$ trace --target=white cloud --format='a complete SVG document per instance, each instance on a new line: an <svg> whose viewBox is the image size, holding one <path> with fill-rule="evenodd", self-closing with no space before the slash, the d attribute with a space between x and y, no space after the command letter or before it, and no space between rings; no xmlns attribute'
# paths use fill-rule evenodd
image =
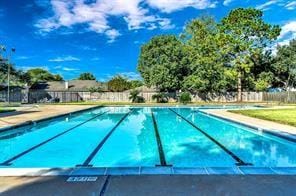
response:
<svg viewBox="0 0 296 196"><path fill-rule="evenodd" d="M79 69L66 67L63 67L62 70L67 71L79 71Z"/></svg>
<svg viewBox="0 0 296 196"><path fill-rule="evenodd" d="M286 2L282 0L270 0L272 1L267 1L267 2L256 6L256 8L264 11L269 10L272 5L276 5L277 6L286 8L288 10L292 10L296 9L296 1L288 1ZM227 1L232 1L230 0L224 0Z"/></svg>
<svg viewBox="0 0 296 196"><path fill-rule="evenodd" d="M58 62L73 61L80 61L80 59L76 57L70 56L67 56L63 57L59 57L52 59L47 60L50 62Z"/></svg>
<svg viewBox="0 0 296 196"><path fill-rule="evenodd" d="M164 12L169 13L173 12L174 11L181 10L188 7L192 7L196 9L203 9L212 8L216 7L217 1L207 0L147 0L147 2L150 6L158 9Z"/></svg>
<svg viewBox="0 0 296 196"><path fill-rule="evenodd" d="M224 0L223 5L226 6L227 6L235 0Z"/></svg>
<svg viewBox="0 0 296 196"><path fill-rule="evenodd" d="M285 5L285 8L289 10L293 10L296 9L296 1L293 1L289 2L289 3Z"/></svg>
<svg viewBox="0 0 296 196"><path fill-rule="evenodd" d="M168 19L161 19L163 20L159 21L159 26L163 29L170 29L175 28L175 25L171 24L171 21Z"/></svg>
<svg viewBox="0 0 296 196"><path fill-rule="evenodd" d="M279 39L285 38L287 36L294 38L296 38L296 21L291 21L282 26L281 35L280 33Z"/></svg>
<svg viewBox="0 0 296 196"><path fill-rule="evenodd" d="M97 48L92 47L88 46L82 46L80 47L82 50L91 51L97 51Z"/></svg>
<svg viewBox="0 0 296 196"><path fill-rule="evenodd" d="M280 36L278 38L277 42L270 47L269 49L273 51L271 52L274 54L276 54L277 50L277 46L279 46L288 45L292 39L296 39L296 21L291 21L285 24L281 27L282 29Z"/></svg>
<svg viewBox="0 0 296 196"><path fill-rule="evenodd" d="M279 3L279 0L272 0L267 2L256 6L256 9L264 10L265 11L271 8L269 7L275 4Z"/></svg>
<svg viewBox="0 0 296 196"><path fill-rule="evenodd" d="M50 0L50 4L54 14L46 18L41 19L34 25L39 29L39 33L45 34L63 27L70 28L78 24L85 25L87 30L106 35L108 39L108 42L112 42L121 35L120 32L110 25L108 19L111 16L123 17L127 24L129 30L133 30L143 28L150 28L155 27L167 29L172 27L170 19L162 18L157 15L149 14L149 9L141 7L144 0L104 0L92 1L92 3L87 3L83 0ZM202 0L203 3L206 0Z"/></svg>
<svg viewBox="0 0 296 196"><path fill-rule="evenodd" d="M81 69L74 68L63 66L58 65L60 66L55 66L54 69L65 71L78 71Z"/></svg>
<svg viewBox="0 0 296 196"><path fill-rule="evenodd" d="M28 56L19 56L17 57L16 58L16 59L21 60L26 60L31 58Z"/></svg>
<svg viewBox="0 0 296 196"><path fill-rule="evenodd" d="M141 77L139 73L133 72L122 72L118 74L126 77L129 79L133 80L137 80L141 79Z"/></svg>
<svg viewBox="0 0 296 196"><path fill-rule="evenodd" d="M109 29L111 30L107 30L105 33L108 38L108 43L111 43L115 41L115 39L121 35L122 34L118 33L120 32L114 29Z"/></svg>

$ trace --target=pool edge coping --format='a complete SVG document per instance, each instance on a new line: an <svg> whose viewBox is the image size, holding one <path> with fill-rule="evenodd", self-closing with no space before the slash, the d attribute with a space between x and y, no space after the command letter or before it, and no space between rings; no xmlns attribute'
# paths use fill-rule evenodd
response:
<svg viewBox="0 0 296 196"><path fill-rule="evenodd" d="M296 175L296 167L260 167L238 166L239 167L233 166L235 167L92 167L70 168L0 168L0 177L32 177L55 176L64 176L68 177L81 176L126 176L134 175L138 176L149 175Z"/></svg>
<svg viewBox="0 0 296 196"><path fill-rule="evenodd" d="M175 166L169 167L158 166L156 167L88 167L54 168L0 168L0 177L9 177L15 176L19 177L24 176L36 177L49 176L69 176L67 177L76 176L105 176L110 175L114 176L135 175L296 175L296 167L264 167L244 166L222 167L173 167ZM100 105L75 111L48 117L32 121L29 121L15 125L2 128L0 128L0 133L12 129L49 120L56 118L78 113L99 108L108 107ZM257 131L262 131L275 136L294 142L296 142L296 138L287 139L287 135L282 135L282 133L260 128L260 127L244 123L231 119L212 114L202 110L198 110L202 113L234 123L248 127ZM80 172L84 170L85 172Z"/></svg>
<svg viewBox="0 0 296 196"><path fill-rule="evenodd" d="M48 120L52 120L53 119L70 115L75 114L82 112L84 112L90 110L106 107L104 106L98 105L100 106L95 106L87 108L81 109L74 111L65 113L52 116L41 118L36 120L32 120L20 123L13 125L6 126L2 128L0 128L0 133L14 129L16 129L24 126L33 125L37 123L43 122Z"/></svg>
<svg viewBox="0 0 296 196"><path fill-rule="evenodd" d="M203 110L199 110L199 112L203 113L203 114L218 118L233 123L250 128L251 129L256 131L257 132L261 132L269 134L273 136L278 137L282 139L288 140L288 141L296 143L296 136L293 135L293 134L285 132L281 132L281 130L272 130L260 127L260 126L253 125L243 122L225 117L223 117L219 115L207 112Z"/></svg>

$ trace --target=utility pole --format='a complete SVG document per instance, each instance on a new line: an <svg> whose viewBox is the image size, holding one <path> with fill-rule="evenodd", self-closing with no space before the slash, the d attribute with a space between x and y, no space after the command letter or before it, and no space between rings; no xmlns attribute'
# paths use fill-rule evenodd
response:
<svg viewBox="0 0 296 196"><path fill-rule="evenodd" d="M10 62L12 55L13 52L15 52L15 48L11 48L10 52L8 56L8 63L7 67L8 66L7 85L7 96L8 106L10 103L10 67L11 63Z"/></svg>

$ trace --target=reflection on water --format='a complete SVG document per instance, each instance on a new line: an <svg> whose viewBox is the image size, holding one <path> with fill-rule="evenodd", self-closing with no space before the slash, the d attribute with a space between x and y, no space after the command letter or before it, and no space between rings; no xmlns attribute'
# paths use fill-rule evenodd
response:
<svg viewBox="0 0 296 196"><path fill-rule="evenodd" d="M296 146L293 142L286 141L280 138L269 136L265 134L261 135L253 131L248 128L244 127L209 116L199 112L195 112L193 113L188 110L179 110L178 112L183 115L188 117L194 123L236 154L245 161L252 163L256 166L286 167L290 166L296 166Z"/></svg>
<svg viewBox="0 0 296 196"><path fill-rule="evenodd" d="M101 150L97 155L92 162L93 165L97 167L120 167L143 166L154 166L159 163L159 161L156 141L155 139L151 115L145 111L145 112L140 108L135 108L133 111L120 125L105 144Z"/></svg>
<svg viewBox="0 0 296 196"><path fill-rule="evenodd" d="M151 113L151 109L154 113L167 163L175 166L186 167L221 167L234 166L236 162L231 156L188 123L167 108L136 107L116 129L91 162L95 167L112 167L153 166L160 164L159 155ZM72 128L92 118L102 112L108 110L108 113L77 127L70 132L40 147L16 160L14 164L21 167L25 165L29 167L48 166L74 166L86 158L126 113L130 111L131 107L106 107L38 123L37 125L22 127L0 134L0 162L26 150L64 131ZM196 108L172 108L177 112L203 130L245 162L251 163L255 166L270 167L296 167L296 144L267 134L260 134L248 128L203 114ZM38 159L46 154L42 163Z"/></svg>

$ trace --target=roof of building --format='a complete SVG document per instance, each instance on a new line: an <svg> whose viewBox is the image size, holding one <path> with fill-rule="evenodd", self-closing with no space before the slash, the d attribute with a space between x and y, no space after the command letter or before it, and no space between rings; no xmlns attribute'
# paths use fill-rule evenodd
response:
<svg viewBox="0 0 296 196"><path fill-rule="evenodd" d="M10 89L11 91L15 90L19 90L24 89L24 88L20 86L10 85ZM0 83L0 91L3 91L8 89L8 88L7 84Z"/></svg>
<svg viewBox="0 0 296 196"><path fill-rule="evenodd" d="M104 83L98 82L94 80L71 80L69 81L60 81L46 82L42 82L34 84L29 88L32 90L36 90L55 91L89 91L90 88L99 88L103 90L103 91L106 90L106 86Z"/></svg>

